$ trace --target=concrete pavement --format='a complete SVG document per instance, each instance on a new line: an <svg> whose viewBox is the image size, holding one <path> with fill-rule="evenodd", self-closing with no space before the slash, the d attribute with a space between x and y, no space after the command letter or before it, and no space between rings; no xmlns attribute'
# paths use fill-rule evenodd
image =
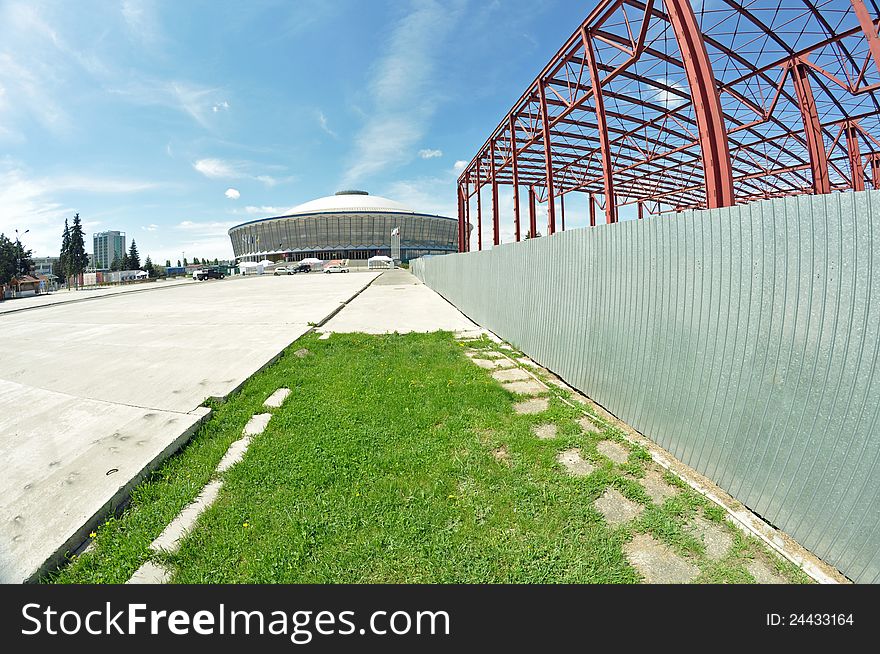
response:
<svg viewBox="0 0 880 654"><path fill-rule="evenodd" d="M446 331L480 331L480 327L476 325L438 294L423 283L405 269L394 269L386 272L367 289L322 327L319 331L344 333L361 332L376 334L391 333Z"/></svg>
<svg viewBox="0 0 880 654"><path fill-rule="evenodd" d="M189 278L179 278L181 279L162 280L115 286L93 287L77 290L70 290L66 289L53 292L49 294L0 301L0 314L10 313L58 304L82 301L101 298L122 293L141 292L166 288L177 285L197 283Z"/></svg>
<svg viewBox="0 0 880 654"><path fill-rule="evenodd" d="M112 294L96 301L67 303L0 315L0 452L8 466L0 482L0 582L24 582L62 557L67 549L77 546L104 513L124 498L137 479L183 443L208 410L199 407L208 397L225 397L278 355L286 346L334 312L378 276L375 271L341 275L270 276L175 285L153 292Z"/></svg>

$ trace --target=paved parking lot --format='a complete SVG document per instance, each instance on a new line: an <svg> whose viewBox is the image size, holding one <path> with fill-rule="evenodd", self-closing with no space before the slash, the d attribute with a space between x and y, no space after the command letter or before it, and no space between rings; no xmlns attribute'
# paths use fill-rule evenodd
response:
<svg viewBox="0 0 880 654"><path fill-rule="evenodd" d="M309 329L309 323L320 322L374 279L378 272L358 272L340 275L267 276L175 285L149 292L126 293L0 315L0 459L7 465L0 482L0 582L19 582L32 576L47 559L80 541L100 514L127 492L133 480L155 460L174 450L207 413L200 405L208 398L227 395Z"/></svg>

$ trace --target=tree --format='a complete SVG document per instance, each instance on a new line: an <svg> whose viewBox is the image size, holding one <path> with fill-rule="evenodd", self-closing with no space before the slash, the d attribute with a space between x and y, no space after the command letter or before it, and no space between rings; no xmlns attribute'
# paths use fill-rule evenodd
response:
<svg viewBox="0 0 880 654"><path fill-rule="evenodd" d="M62 242L58 267L60 272L56 273L60 281L66 285L69 277L70 263L70 230L68 220L65 218L64 228L62 236Z"/></svg>
<svg viewBox="0 0 880 654"><path fill-rule="evenodd" d="M88 265L88 256L85 250L84 235L81 220L78 213L76 213L69 231L69 274L73 276L75 285L79 286L79 276L84 273Z"/></svg>
<svg viewBox="0 0 880 654"><path fill-rule="evenodd" d="M15 268L16 264L15 259L16 250L14 242L7 238L4 234L0 233L0 287L9 283L15 275ZM2 291L0 291L0 300L2 300Z"/></svg>
<svg viewBox="0 0 880 654"><path fill-rule="evenodd" d="M171 267L171 261L168 259L166 259L165 266L166 268Z"/></svg>
<svg viewBox="0 0 880 654"><path fill-rule="evenodd" d="M120 263L120 270L131 270L130 263L129 254L124 251L122 259Z"/></svg>
<svg viewBox="0 0 880 654"><path fill-rule="evenodd" d="M113 271L119 271L121 266L121 262L119 259L118 254L115 254L110 266L110 270Z"/></svg>
<svg viewBox="0 0 880 654"><path fill-rule="evenodd" d="M177 260L177 266L178 268L182 267L181 262L181 260Z"/></svg>
<svg viewBox="0 0 880 654"><path fill-rule="evenodd" d="M215 266L219 265L219 262L218 258L215 258L213 263L214 263Z"/></svg>
<svg viewBox="0 0 880 654"><path fill-rule="evenodd" d="M136 270L141 268L141 264L138 251L135 240L133 239L129 250L128 257L128 263L129 267L125 269Z"/></svg>
<svg viewBox="0 0 880 654"><path fill-rule="evenodd" d="M186 267L188 264L187 260L184 256L183 263L183 267Z"/></svg>
<svg viewBox="0 0 880 654"><path fill-rule="evenodd" d="M26 250L19 240L14 241L14 263L16 275L29 274L33 268L32 253L31 249Z"/></svg>
<svg viewBox="0 0 880 654"><path fill-rule="evenodd" d="M153 264L149 255L146 258L143 269L147 272L150 278L156 277L156 272Z"/></svg>

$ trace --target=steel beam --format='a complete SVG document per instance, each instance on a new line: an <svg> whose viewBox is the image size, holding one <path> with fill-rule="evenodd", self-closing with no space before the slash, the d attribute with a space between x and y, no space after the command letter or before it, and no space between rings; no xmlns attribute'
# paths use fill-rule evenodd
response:
<svg viewBox="0 0 880 654"><path fill-rule="evenodd" d="M552 159L550 136L550 128L548 116L546 95L543 81L539 80L537 84L539 95L543 139L545 158L545 170L548 208L548 236L555 232L554 180L554 175Z"/></svg>
<svg viewBox="0 0 880 654"><path fill-rule="evenodd" d="M869 160L870 162L872 185L873 189L880 190L880 154L875 153L871 155Z"/></svg>
<svg viewBox="0 0 880 654"><path fill-rule="evenodd" d="M519 183L517 148L516 125L513 115L511 113L509 123L512 170L513 200L514 223L515 239L518 243L521 239L520 218Z"/></svg>
<svg viewBox="0 0 880 654"><path fill-rule="evenodd" d="M595 198L593 193L589 193L588 197L589 207L589 222L591 227L596 227L596 211Z"/></svg>
<svg viewBox="0 0 880 654"><path fill-rule="evenodd" d="M477 238L478 251L482 251L482 226L481 203L481 181L480 174L481 170L480 161L478 158L476 168L476 184L477 206L477 229L478 233Z"/></svg>
<svg viewBox="0 0 880 654"><path fill-rule="evenodd" d="M464 188L465 190L465 214L466 232L464 238L465 247L464 251L469 252L471 249L470 237L471 233L470 210L470 198L468 178L465 178Z"/></svg>
<svg viewBox="0 0 880 654"><path fill-rule="evenodd" d="M534 186L530 186L528 191L529 205L529 238L535 238L537 234L536 203L536 195L534 190Z"/></svg>
<svg viewBox="0 0 880 654"><path fill-rule="evenodd" d="M851 0L852 6L866 39L877 70L880 72L880 42L875 24L863 0Z"/></svg>
<svg viewBox="0 0 880 654"><path fill-rule="evenodd" d="M735 202L732 167L722 107L714 75L701 30L689 0L664 0L666 11L682 56L682 64L686 72L696 120L699 130L699 138L705 179L707 208L731 207Z"/></svg>
<svg viewBox="0 0 880 654"><path fill-rule="evenodd" d="M830 193L831 189L827 157L822 129L810 83L808 66L801 62L797 62L792 67L791 71L804 129L805 137L811 166L814 194L820 194Z"/></svg>
<svg viewBox="0 0 880 654"><path fill-rule="evenodd" d="M491 156L490 160L491 178L492 206L493 245L500 245L500 220L499 213L498 186L496 174L496 158L495 154L496 144L494 139L491 144Z"/></svg>
<svg viewBox="0 0 880 654"><path fill-rule="evenodd" d="M858 129L855 123L851 121L844 128L847 152L850 168L852 190L857 191L862 191L865 189L864 178L864 171L858 138Z"/></svg>
<svg viewBox="0 0 880 654"><path fill-rule="evenodd" d="M603 186L606 199L606 218L608 223L617 222L617 210L616 206L611 151L602 85L592 41L586 29L582 26L581 33L587 66L589 70L592 88L592 97L594 102L603 174Z"/></svg>
<svg viewBox="0 0 880 654"><path fill-rule="evenodd" d="M458 186L458 252L464 252L464 191L460 183Z"/></svg>
<svg viewBox="0 0 880 654"><path fill-rule="evenodd" d="M560 203L561 225L561 231L565 232L565 204L564 199L565 195L561 193L560 198Z"/></svg>

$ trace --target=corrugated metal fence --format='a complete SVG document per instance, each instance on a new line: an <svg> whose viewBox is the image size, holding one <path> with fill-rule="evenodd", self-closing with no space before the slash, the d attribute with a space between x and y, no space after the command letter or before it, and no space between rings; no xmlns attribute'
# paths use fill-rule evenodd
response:
<svg viewBox="0 0 880 654"><path fill-rule="evenodd" d="M880 582L880 232L880 191L778 199L725 209L693 212L572 231L471 253L435 257L413 261L413 272L478 323L494 331L678 457L857 582Z"/></svg>

